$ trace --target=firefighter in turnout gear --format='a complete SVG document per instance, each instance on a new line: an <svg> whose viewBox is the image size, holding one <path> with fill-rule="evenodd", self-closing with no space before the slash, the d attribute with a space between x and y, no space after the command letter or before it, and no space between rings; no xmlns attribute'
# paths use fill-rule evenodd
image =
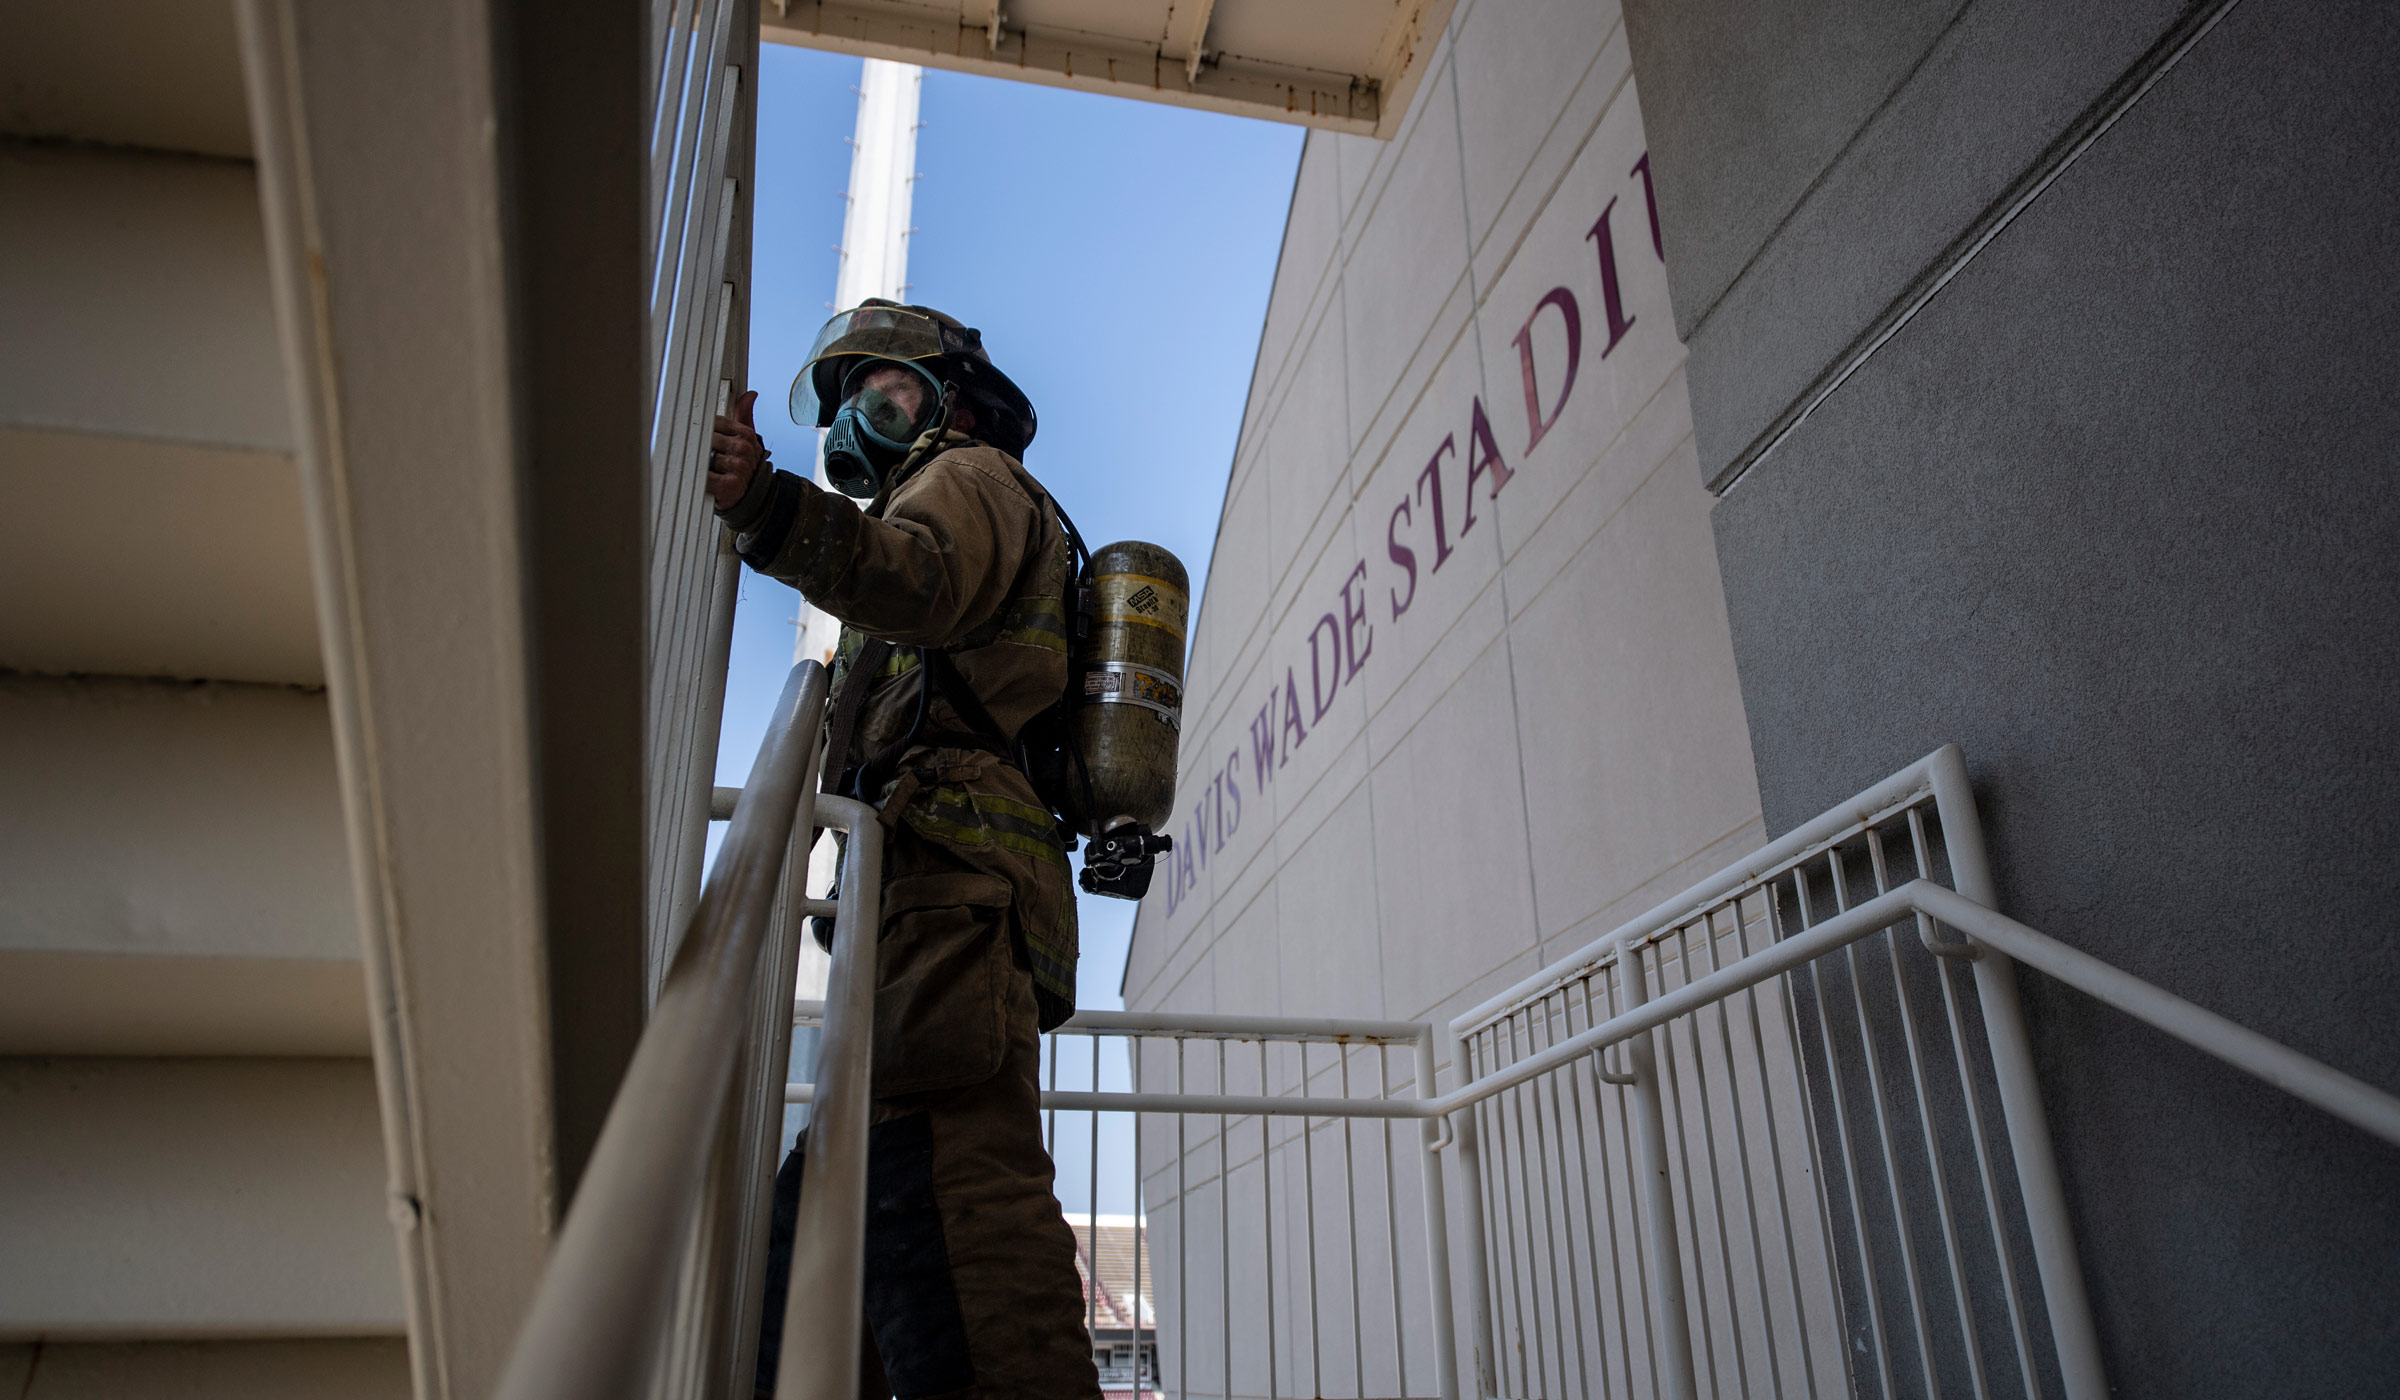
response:
<svg viewBox="0 0 2400 1400"><path fill-rule="evenodd" d="M843 495L772 467L750 421L754 392L717 420L707 487L744 560L844 622L832 674L826 787L878 804L887 833L873 1043L863 1394L1061 1400L1099 1395L1072 1235L1056 1202L1038 1114L1038 1034L1072 1015L1077 946L1068 839L1011 754L1013 735L1063 694L1075 557L1063 516L1019 460L1037 425L1031 404L988 360L977 332L934 310L872 299L827 323L792 391L794 421L826 428L827 474ZM771 1394L806 1133L779 1171L758 1388Z"/></svg>

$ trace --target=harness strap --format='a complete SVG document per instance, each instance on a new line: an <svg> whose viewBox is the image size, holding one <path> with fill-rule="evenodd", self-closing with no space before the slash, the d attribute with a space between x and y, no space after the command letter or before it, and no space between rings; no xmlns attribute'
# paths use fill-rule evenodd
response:
<svg viewBox="0 0 2400 1400"><path fill-rule="evenodd" d="M846 673L829 722L827 755L821 773L821 789L836 795L846 795L844 779L850 776L848 753L865 702L887 657L894 648L891 642L878 638L867 638L853 658Z"/></svg>
<svg viewBox="0 0 2400 1400"><path fill-rule="evenodd" d="M956 714L982 742L967 747L988 748L1013 765L1018 763L1012 738L1002 728L957 669L949 653L935 648L921 648L920 653L924 671L940 695L949 703Z"/></svg>

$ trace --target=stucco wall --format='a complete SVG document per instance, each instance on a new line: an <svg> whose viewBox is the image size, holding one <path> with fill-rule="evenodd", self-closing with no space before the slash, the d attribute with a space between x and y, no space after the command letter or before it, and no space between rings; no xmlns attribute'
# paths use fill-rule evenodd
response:
<svg viewBox="0 0 2400 1400"><path fill-rule="evenodd" d="M1398 140L1311 136L1304 156L1192 655L1179 784L1178 854L1141 909L1125 984L1129 1007L1439 1018L1575 947L1756 841L1759 818L1662 267L1645 194L1644 140L1613 6L1464 5Z"/></svg>
<svg viewBox="0 0 2400 1400"><path fill-rule="evenodd" d="M2392 696L2400 686L2400 495L2391 488L2400 179L2392 70L2400 29L2380 6L2253 0L2226 6L1966 5L1899 67L1798 34L1779 46L1736 46L1701 8L1641 3L1631 16L1671 252L1716 238L1706 212L1785 194L1735 177L1789 154L1776 93L1867 84L1884 93L1841 140L1820 143L1803 196L1742 220L1758 234L1717 281L1675 279L1691 340L1702 472L1729 490L1713 514L1767 821L1781 831L1941 741L1961 742L1976 778L2005 906L2012 915L2386 1088L2400 1087L2392 860L2400 823ZM2123 1396L2378 1394L2400 1373L2400 1161L2392 1150L2036 976L2026 1009L2112 1382ZM1741 123L1707 122L1650 94L1669 72L1767 95ZM1801 420L1797 414L1932 278L1955 274ZM2098 138L1978 251L1979 229L2091 131ZM1778 21L1822 37L1840 6L1799 6Z"/></svg>
<svg viewBox="0 0 2400 1400"><path fill-rule="evenodd" d="M1130 1009L1445 1020L1728 862L1760 841L1762 825L1649 188L1626 42L1614 5L1462 3L1395 141L1311 135L1303 158L1190 660L1172 859L1138 915L1123 991ZM1227 1135L1222 1191L1214 1121L1189 1121L1181 1175L1171 1129L1146 1133L1142 1165L1158 1260L1168 1376L1199 1391L1432 1394L1414 1132L1400 1134L1398 1249L1386 1255L1375 1134L1357 1135L1358 1176L1303 1196L1304 1172L1339 1173L1344 1139L1320 1123L1311 1167L1296 1127L1248 1120ZM1356 1209L1360 1268L1365 1374L1353 1373L1345 1267L1302 1257L1319 1212ZM1230 1279L1217 1278L1214 1241L1230 1196ZM1405 1377L1392 1362L1395 1326L1416 1333ZM1215 1343L1228 1318L1237 1336L1227 1387ZM1272 1207L1281 1246L1261 1246L1253 1223ZM1391 1257L1400 1262L1402 1306L1384 1312ZM1172 1066L1145 1057L1145 1086L1174 1083ZM1242 1050L1229 1087L1258 1082Z"/></svg>

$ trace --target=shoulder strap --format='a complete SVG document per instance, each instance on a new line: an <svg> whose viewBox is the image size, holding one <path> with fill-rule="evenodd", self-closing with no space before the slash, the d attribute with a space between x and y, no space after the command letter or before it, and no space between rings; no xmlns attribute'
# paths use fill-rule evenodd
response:
<svg viewBox="0 0 2400 1400"><path fill-rule="evenodd" d="M893 649L892 642L878 638L867 638L852 659L834 703L828 723L828 744L821 774L821 790L840 795L843 779L848 770L848 753L864 703L877 675Z"/></svg>
<svg viewBox="0 0 2400 1400"><path fill-rule="evenodd" d="M992 743L1001 756L1014 761L1014 738L1005 732L955 666L949 653L940 648L920 648L922 667L934 687L975 735Z"/></svg>

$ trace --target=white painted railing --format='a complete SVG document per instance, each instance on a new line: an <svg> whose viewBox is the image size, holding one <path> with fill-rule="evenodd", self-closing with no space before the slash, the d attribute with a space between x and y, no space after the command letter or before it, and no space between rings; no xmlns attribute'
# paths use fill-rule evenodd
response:
<svg viewBox="0 0 2400 1400"><path fill-rule="evenodd" d="M790 999L804 914L833 912L837 925L832 997L849 1011L828 1038L824 1064L855 1079L858 1091L820 1104L815 1142L823 1166L804 1205L808 1268L826 1283L811 1298L850 1318L845 1348L830 1345L813 1310L786 1328L786 1375L815 1379L817 1395L845 1356L855 1369L865 1165L865 1077L875 941L851 932L878 927L881 828L869 806L814 793L828 680L813 660L793 668L713 869L565 1220L498 1392L507 1400L592 1400L596 1397L747 1395L751 1384L766 1263L766 1235L788 1057ZM850 831L850 852L837 901L803 900L798 889L819 826Z"/></svg>
<svg viewBox="0 0 2400 1400"><path fill-rule="evenodd" d="M1948 1395L2105 1396L2106 1384L2018 1004L2014 961L2025 963L2398 1144L2400 1101L2000 915L1961 753L1948 746L1452 1022L1453 1060L1470 1082L1428 1106L1457 1119L1477 1382L1483 1396Z"/></svg>
<svg viewBox="0 0 2400 1400"><path fill-rule="evenodd" d="M1452 1022L1448 1042L1465 1084L1432 1094L1434 1037L1423 1024L1085 1012L1052 1037L1044 1109L1084 1117L1092 1144L1108 1114L1136 1122L1132 1196L1152 1231L1162 1391L1171 1397L1388 1396L2105 1396L2106 1386L2017 1002L2018 960L2400 1146L2400 1101L1999 914L1961 756L1947 747ZM1057 1045L1076 1038L1126 1044L1129 1090L1102 1090L1096 1050L1082 1087L1059 1083ZM1394 1120L1419 1121L1418 1152L1393 1152ZM1460 1211L1444 1202L1444 1152L1455 1151ZM1082 1166L1096 1222L1100 1152ZM1451 1289L1452 1221L1467 1277ZM1451 1342L1454 1312L1467 1322L1467 1355Z"/></svg>
<svg viewBox="0 0 2400 1400"><path fill-rule="evenodd" d="M1426 1023L1084 1011L1044 1038L1045 1141L1056 1156L1062 1125L1083 1135L1076 1177L1086 1199L1086 1239L1097 1237L1102 1187L1125 1186L1156 1263L1156 1277L1131 1279L1135 1299L1151 1293L1161 1336L1158 1388L1167 1396L1457 1397L1443 1165L1435 1150L1447 1142L1420 1089L1433 1082L1433 1029ZM1121 1167L1130 1180L1103 1183L1101 1141L1108 1131L1131 1139ZM1088 1260L1087 1324L1098 1326L1100 1269ZM796 1002L795 1025L824 1024L823 1003ZM817 1085L789 1084L788 1102L815 1102ZM1061 1049L1079 1045L1078 1062L1061 1071ZM1132 1083L1131 1090L1101 1089L1104 1078ZM817 1128L811 1126L811 1192Z"/></svg>
<svg viewBox="0 0 2400 1400"><path fill-rule="evenodd" d="M1956 750L1947 748L1453 1022L1457 1057L1481 1085L1507 1085L1461 1124L1463 1174L1478 1185L1481 1274L1470 1297L1487 1395L2037 1394L2062 1382L2070 1395L2097 1394L2097 1355L2007 959L1984 952L1963 989L1948 944L1898 939L1892 925L1913 918L1925 940L1935 937L1914 898L1945 876L1991 900L1977 822ZM1590 1053L1621 1042L1621 1064Z"/></svg>

